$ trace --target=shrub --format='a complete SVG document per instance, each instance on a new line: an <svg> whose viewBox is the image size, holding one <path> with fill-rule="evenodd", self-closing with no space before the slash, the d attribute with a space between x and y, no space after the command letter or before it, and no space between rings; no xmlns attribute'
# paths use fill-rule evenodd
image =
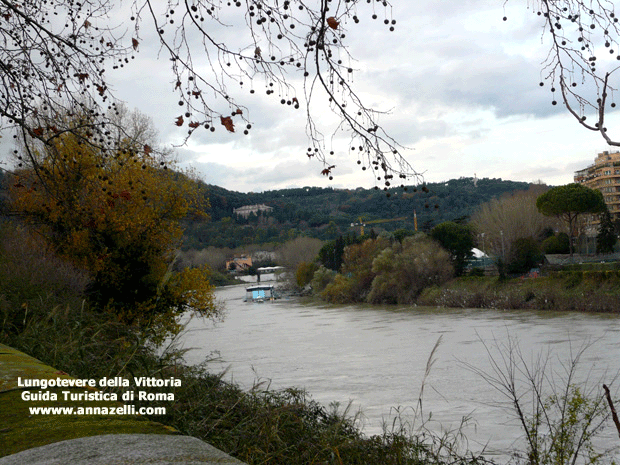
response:
<svg viewBox="0 0 620 465"><path fill-rule="evenodd" d="M557 236L550 236L544 240L541 244L541 250L546 254L556 254L563 253L559 251L561 246L560 247L560 242Z"/></svg>
<svg viewBox="0 0 620 465"><path fill-rule="evenodd" d="M583 271L564 271L559 273L564 279L564 285L566 289L571 289L577 286L582 282L583 278Z"/></svg>
<svg viewBox="0 0 620 465"><path fill-rule="evenodd" d="M535 239L531 237L523 237L515 240L511 246L511 252L508 264L508 270L512 273L523 273L538 265L542 259L542 256L539 245Z"/></svg>
<svg viewBox="0 0 620 465"><path fill-rule="evenodd" d="M367 300L372 303L396 303L401 304L412 303L424 288L441 284L452 278L454 272L450 262L450 254L437 243L422 235L404 238L402 248L397 245L383 250L373 261L372 270L376 275L373 281Z"/></svg>
<svg viewBox="0 0 620 465"><path fill-rule="evenodd" d="M59 258L46 246L42 239L31 234L25 227L5 221L0 223L0 331L18 333L33 319L40 318L56 306L70 304L79 307L84 297L84 293L89 280L87 273Z"/></svg>
<svg viewBox="0 0 620 465"><path fill-rule="evenodd" d="M310 283L314 293L321 293L325 289L327 285L331 283L336 275L335 272L321 265L315 272L312 279L311 283Z"/></svg>
<svg viewBox="0 0 620 465"><path fill-rule="evenodd" d="M468 276L475 277L483 277L485 274L484 269L479 267L473 267L468 274Z"/></svg>
<svg viewBox="0 0 620 465"><path fill-rule="evenodd" d="M541 248L542 252L546 254L568 254L570 251L568 234L564 233L560 233L556 236L551 236L542 241Z"/></svg>
<svg viewBox="0 0 620 465"><path fill-rule="evenodd" d="M310 263L306 262L302 262L297 266L296 275L296 282L299 287L304 287L312 281L314 274L318 269L318 265L313 262Z"/></svg>
<svg viewBox="0 0 620 465"><path fill-rule="evenodd" d="M331 303L350 303L353 299L353 292L354 284L352 280L340 274L337 274L332 282L327 285L321 294L322 298Z"/></svg>
<svg viewBox="0 0 620 465"><path fill-rule="evenodd" d="M486 372L470 365L466 365L504 395L517 421L521 426L525 441L525 454L516 454L517 461L535 465L547 465L613 463L613 453L616 449L600 450L595 444L610 416L601 391L602 378L593 382L586 376L579 380L577 367L589 346L585 345L575 353L571 349L571 359L561 361L561 369L556 371L550 368L551 353L534 355L528 363L517 341L508 335L507 342L495 342L495 349L483 342L492 368L492 372Z"/></svg>
<svg viewBox="0 0 620 465"><path fill-rule="evenodd" d="M367 239L363 243L351 245L345 248L343 259L342 273L348 277L351 281L351 292L352 300L358 302L364 302L370 290L375 274L372 268L373 261L380 253L390 245L389 241L382 237L375 239Z"/></svg>

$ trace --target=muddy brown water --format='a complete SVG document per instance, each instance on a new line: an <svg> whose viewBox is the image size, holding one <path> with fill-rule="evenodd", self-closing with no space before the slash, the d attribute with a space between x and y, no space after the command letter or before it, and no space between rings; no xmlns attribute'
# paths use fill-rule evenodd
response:
<svg viewBox="0 0 620 465"><path fill-rule="evenodd" d="M521 431L504 396L467 365L489 373L493 372L487 348L498 358L497 347L508 343L508 339L517 340L523 359L532 367L542 354L548 358L547 373L560 382L566 373L566 363L585 345L591 345L582 355L576 373L575 382L585 381L594 388L604 382L612 385L617 396L620 380L611 383L620 369L620 315L569 312L525 311L350 305L336 306L317 303L305 303L295 298L262 303L243 302L244 286L233 286L216 290L217 298L225 303L226 315L221 323L192 319L182 339L183 346L194 349L187 354L188 362L197 363L216 355L220 358L209 363L211 371L227 371L225 377L248 389L260 381L274 389L294 386L306 389L312 398L326 405L337 401L343 408L350 404L351 414L360 411L364 432L370 435L380 433L384 424L391 425L398 410L404 420L420 425L420 416L415 417L414 410L420 411L419 397L430 354L440 338L432 367L424 382L422 409L424 418L432 417L426 426L436 431L458 428L463 417L471 418L464 431L470 450L482 451L502 461L508 461L510 450L520 447ZM616 445L618 438L610 422L602 440L605 445Z"/></svg>

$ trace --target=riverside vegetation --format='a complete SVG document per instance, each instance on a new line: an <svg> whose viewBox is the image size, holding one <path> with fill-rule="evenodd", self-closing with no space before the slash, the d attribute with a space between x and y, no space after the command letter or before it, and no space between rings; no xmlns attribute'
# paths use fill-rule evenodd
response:
<svg viewBox="0 0 620 465"><path fill-rule="evenodd" d="M336 406L326 407L312 400L304 391L294 388L274 391L259 383L248 392L222 380L223 374L208 373L207 366L188 366L182 362L184 353L146 336L136 325L121 321L114 315L100 311L83 299L88 278L81 270L61 259L23 227L3 220L0 226L0 341L78 378L99 379L105 377L174 377L181 380L181 387L165 388L174 394L175 402L148 402L148 406L165 406L167 415L151 418L174 427L183 433L197 437L250 464L363 464L486 463L484 459L456 449L457 436L433 436L431 441L404 426L389 428L381 435L367 437L359 430L355 415ZM145 387L145 391L160 392L157 388ZM2 447L3 455L12 452Z"/></svg>
<svg viewBox="0 0 620 465"><path fill-rule="evenodd" d="M436 286L424 290L416 301L420 305L469 308L526 309L620 313L620 269L612 270L569 271L551 272L547 276L530 279L499 279L495 277L463 277L449 282L440 287Z"/></svg>
<svg viewBox="0 0 620 465"><path fill-rule="evenodd" d="M203 317L218 318L221 312L213 296L212 271L206 266L176 270L173 257L181 234L180 221L201 213L201 192L189 175L166 169L174 165L147 139L136 137L120 148L115 157L105 157L92 146L83 147L72 133L57 137L53 145L29 147L39 166L45 168L37 175L26 165L9 183L8 206L23 222L4 220L0 223L0 341L78 378L155 377L181 379L181 386L171 389L175 400L164 404L167 414L152 418L205 441L251 464L362 464L483 463L487 460L466 450L459 431L437 434L425 429L423 419L398 416L378 435L367 437L359 430L356 416L335 406L325 407L313 401L305 392L292 388L276 392L261 384L246 392L208 371L208 364L188 367L183 361L183 352L163 343L181 332L180 318L191 308ZM335 302L356 301L407 303L424 295L424 290L450 282L453 272L462 272L463 250L471 250L472 240L466 226L455 223L433 230L430 237L401 230L388 237L338 239L317 251L342 274L303 260L298 276L311 281ZM582 415L593 413L587 407L560 424L576 424L590 430ZM148 146L151 155L135 163L136 148ZM522 457L545 457L526 444ZM576 398L573 394L555 399L556 404ZM290 252L291 264L303 257ZM298 238L304 249L311 238ZM538 458L535 463L552 463Z"/></svg>
<svg viewBox="0 0 620 465"><path fill-rule="evenodd" d="M383 238L370 239L344 247L340 272L327 268L324 264L303 263L298 267L296 279L299 285L311 285L314 295L329 302L339 304L356 302L470 308L529 309L620 313L620 264L572 265L561 271L547 271L544 276L526 277L484 276L481 269L473 269L461 276L454 277L454 260L449 252L423 233L405 238L402 242Z"/></svg>
<svg viewBox="0 0 620 465"><path fill-rule="evenodd" d="M5 221L0 224L0 340L78 378L88 379L143 376L165 379L171 376L181 380L181 386L165 389L175 395L172 402L135 402L136 406L165 406L167 415L151 417L184 433L202 439L250 464L416 464L488 464L492 461L466 451L466 441L459 429L441 434L429 431L415 409L410 417L400 411L381 434L367 437L360 430L354 414L335 405L326 407L315 402L302 390L292 388L275 391L260 383L247 392L223 380L223 374L209 373L207 362L200 366L188 366L183 361L183 352L145 338L144 332L84 302L84 289L88 281L78 268L60 259L22 227ZM609 463L610 452L593 448L592 442L610 416L599 392L579 385L570 377L564 385L547 386L550 377L534 368L529 372L513 340L501 353L511 356L507 360L489 350L489 356L508 363L507 368L496 362L497 372L480 374L515 398L519 407L517 418L524 423L525 442L521 451L515 452L516 462L534 464ZM515 377L521 372L530 373L531 391L539 394L531 405L524 402L524 392L516 387ZM422 385L432 369L439 340L429 357ZM161 392L159 388L145 387L144 391ZM4 455L12 451L2 448Z"/></svg>
<svg viewBox="0 0 620 465"><path fill-rule="evenodd" d="M331 303L347 303L356 302L478 308L566 310L605 312L620 312L620 263L576 264L546 271L542 277L537 270L530 279L527 273L541 264L544 254L566 254L570 251L568 235L558 231L563 225L556 219L543 215L537 208L538 201L566 188L578 189L582 197L590 194L597 201L591 205L579 200L557 206L555 213L567 211L571 228L578 213L602 212L596 247L597 252L613 252L617 238L618 224L614 225L599 193L580 185L563 186L549 190L539 184L527 190L500 197L482 205L468 224L460 220L440 223L427 233L405 230L360 236L348 235L326 243L314 259L297 266L296 281L299 286L310 286L315 295ZM496 258L486 260L485 266L494 265L497 276L484 276L483 268L466 268L475 245L483 248Z"/></svg>
<svg viewBox="0 0 620 465"><path fill-rule="evenodd" d="M183 361L183 352L149 338L136 325L124 322L108 312L99 311L84 299L89 277L78 268L56 256L40 238L31 235L27 229L12 222L2 221L0 227L0 342L10 345L78 378L129 377L139 376L181 379L181 387L166 388L176 396L174 402L148 402L148 406L165 406L166 414L151 419L173 426L183 433L200 438L250 464L467 464L490 463L486 458L467 452L459 430L442 434L427 431L419 418L397 415L392 423L386 425L382 434L367 437L359 430L355 414L335 406L325 407L312 400L304 391L293 388L275 391L260 383L247 392L222 380L222 375L208 372L208 362L201 366L187 366ZM609 414L602 407L599 394L575 388L550 398L544 418L553 420L553 431L563 442L550 442L544 428L532 413L522 413L530 443L518 454L524 462L540 464L567 463L582 450L591 451L592 439ZM599 457L598 452L587 455L588 459L577 463L605 463L605 455ZM431 247L426 238L411 238L410 242L421 241ZM432 353L426 371L427 376L433 365ZM157 388L143 388L158 393ZM569 406L570 416L563 415ZM6 455L12 450L1 448ZM597 418L593 424L588 418Z"/></svg>

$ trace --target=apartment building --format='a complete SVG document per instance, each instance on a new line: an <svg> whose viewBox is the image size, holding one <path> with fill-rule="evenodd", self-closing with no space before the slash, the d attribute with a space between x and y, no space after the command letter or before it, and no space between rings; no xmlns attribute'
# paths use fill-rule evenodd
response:
<svg viewBox="0 0 620 465"><path fill-rule="evenodd" d="M583 184L593 189L598 189L603 195L606 204L614 220L620 219L620 151L613 152L604 151L597 156L593 164L584 169L575 172L574 177L574 182Z"/></svg>

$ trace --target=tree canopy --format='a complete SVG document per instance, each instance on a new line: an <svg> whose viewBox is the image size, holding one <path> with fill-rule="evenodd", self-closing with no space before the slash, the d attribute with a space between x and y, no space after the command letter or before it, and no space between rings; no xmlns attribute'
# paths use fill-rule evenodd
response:
<svg viewBox="0 0 620 465"><path fill-rule="evenodd" d="M449 221L440 224L431 230L431 237L440 243L451 255L452 261L456 275L460 276L464 271L467 259L471 258L474 245L472 229L467 225L460 224Z"/></svg>
<svg viewBox="0 0 620 465"><path fill-rule="evenodd" d="M478 236L478 246L486 253L504 258L511 257L512 253L511 249L516 240L525 237L541 238L545 230L555 231L558 223L557 219L547 217L541 214L536 207L536 198L549 188L544 185L531 185L527 191L515 191L505 193L482 204L472 216L471 224Z"/></svg>
<svg viewBox="0 0 620 465"><path fill-rule="evenodd" d="M87 292L89 300L100 309L113 312L126 322L139 324L145 328L161 328L160 336L177 329L175 318L190 307L203 315L214 315L216 308L206 269L188 269L180 273L173 273L171 267L182 232L179 221L198 208L203 200L197 189L198 184L167 168L171 162L165 154L155 155L155 149L147 156L136 156L136 149L148 142L156 146L148 137L149 123L143 120L134 129L133 138L119 140L114 155L104 152L94 145L86 144L72 132L63 133L46 144L31 142L29 152L36 162L31 164L30 158L24 158L11 186L11 208L29 222L54 248L60 255L87 271L91 279ZM121 124L128 128L141 121L136 115L122 119Z"/></svg>
<svg viewBox="0 0 620 465"><path fill-rule="evenodd" d="M617 241L617 236L611 215L608 209L605 209L600 216L600 222L597 236L596 253L613 253L615 245Z"/></svg>
<svg viewBox="0 0 620 465"><path fill-rule="evenodd" d="M536 206L540 212L547 216L556 216L566 222L568 226L569 236L573 236L579 215L586 213L600 213L604 211L606 207L602 193L597 190L591 189L581 184L573 183L563 186L558 186L551 189L539 196L536 202ZM573 252L573 246L571 241L570 248L571 256Z"/></svg>

